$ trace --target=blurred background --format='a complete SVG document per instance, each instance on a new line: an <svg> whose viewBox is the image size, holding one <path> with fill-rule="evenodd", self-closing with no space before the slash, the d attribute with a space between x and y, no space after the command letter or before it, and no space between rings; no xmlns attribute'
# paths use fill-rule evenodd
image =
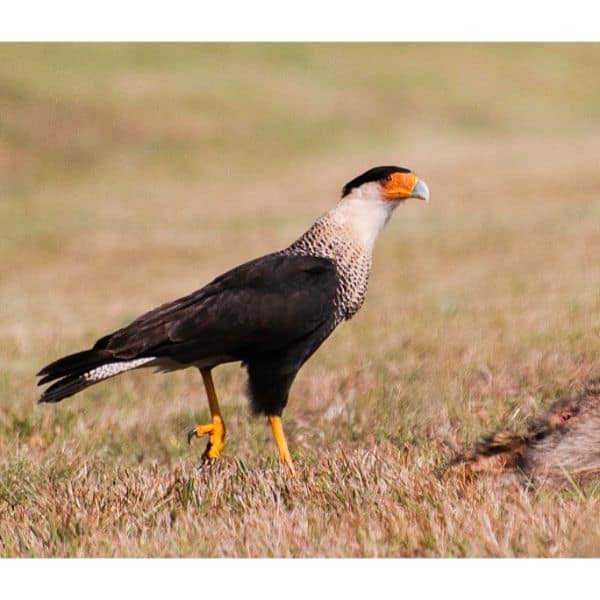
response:
<svg viewBox="0 0 600 600"><path fill-rule="evenodd" d="M336 201L343 183L378 163L410 166L431 186L431 205L409 204L397 212L377 251L369 302L351 327L343 327L321 356L321 368L396 368L393 383L404 386L407 376L421 382L421 394L454 405L448 397L463 385L464 372L480 371L499 386L497 403L486 404L498 412L526 369L548 369L536 384L551 386L570 381L581 368L598 368L600 211L600 46L583 44L2 44L0 66L0 324L4 361L0 382L3 419L12 412L30 414L36 394L32 373L59 354L74 351L154 305L193 290L226 268L289 243Z"/></svg>
<svg viewBox="0 0 600 600"><path fill-rule="evenodd" d="M408 203L397 211L377 247L369 298L352 323L340 327L298 377L285 418L291 445L303 465L336 448L367 448L384 440L395 448L418 447L425 462L498 426L517 428L559 394L600 373L600 48L592 44L0 44L0 444L3 456L0 475L12 483L52 477L72 477L77 460L97 460L110 464L193 464L201 450L186 445L184 432L207 415L198 375L192 371L159 377L137 372L93 388L57 406L36 406L35 372L60 355L76 351L156 305L192 291L232 266L290 243L336 202L343 183L379 163L411 167L430 185L432 203ZM242 370L226 365L216 375L230 434L228 454L253 464L264 454L275 464L274 450L265 424L248 418Z"/></svg>

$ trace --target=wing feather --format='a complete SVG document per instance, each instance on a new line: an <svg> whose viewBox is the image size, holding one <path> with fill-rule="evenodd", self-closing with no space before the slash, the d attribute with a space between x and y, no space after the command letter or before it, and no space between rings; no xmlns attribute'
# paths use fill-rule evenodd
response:
<svg viewBox="0 0 600 600"><path fill-rule="evenodd" d="M222 275L203 288L187 296L161 306L141 316L126 327L98 340L93 349L107 351L117 359L130 359L146 356L169 357L181 363L195 362L211 356L227 355L244 360L248 355L272 352L309 334L332 316L337 283L336 267L329 259L306 256L291 256L272 254L246 263Z"/></svg>

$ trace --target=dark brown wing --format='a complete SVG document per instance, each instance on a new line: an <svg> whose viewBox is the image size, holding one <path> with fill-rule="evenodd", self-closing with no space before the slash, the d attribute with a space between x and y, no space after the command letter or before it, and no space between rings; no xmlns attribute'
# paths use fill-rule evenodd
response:
<svg viewBox="0 0 600 600"><path fill-rule="evenodd" d="M203 288L187 296L161 306L143 315L127 326L98 340L92 350L77 354L76 370L82 372L90 363L86 356L97 359L95 364L153 356L170 358L184 364L226 355L236 359L245 360L250 356L273 352L309 334L332 317L337 281L336 268L328 259L306 256L291 256L272 254L246 263L222 275ZM67 357L43 369L40 374L45 375L44 382L75 372Z"/></svg>

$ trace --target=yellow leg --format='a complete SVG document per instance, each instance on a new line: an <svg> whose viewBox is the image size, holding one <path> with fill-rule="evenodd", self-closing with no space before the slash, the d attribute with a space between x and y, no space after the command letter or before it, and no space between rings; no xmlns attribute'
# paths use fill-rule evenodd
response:
<svg viewBox="0 0 600 600"><path fill-rule="evenodd" d="M209 439L203 458L215 459L219 458L224 448L224 441L226 433L225 425L220 410L210 369L200 369L207 394L211 416L211 423L198 425L188 433L188 443L195 437L202 437L209 434Z"/></svg>
<svg viewBox="0 0 600 600"><path fill-rule="evenodd" d="M280 460L286 467L291 475L295 477L296 474L293 462L288 448L283 429L281 419L279 416L269 416L269 420L272 428L273 433L279 452Z"/></svg>

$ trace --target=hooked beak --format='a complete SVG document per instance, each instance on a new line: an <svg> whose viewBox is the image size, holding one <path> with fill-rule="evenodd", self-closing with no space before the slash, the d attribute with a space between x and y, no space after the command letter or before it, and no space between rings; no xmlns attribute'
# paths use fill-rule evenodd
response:
<svg viewBox="0 0 600 600"><path fill-rule="evenodd" d="M411 172L397 172L392 175L382 183L383 191L382 189L384 199L391 201L402 201L411 198L419 198L429 202L430 195L428 187L424 181L420 180L418 176Z"/></svg>
<svg viewBox="0 0 600 600"><path fill-rule="evenodd" d="M410 197L417 198L424 200L425 202L429 202L430 198L430 194L429 189L425 182L419 179L417 179L416 183L412 190Z"/></svg>

